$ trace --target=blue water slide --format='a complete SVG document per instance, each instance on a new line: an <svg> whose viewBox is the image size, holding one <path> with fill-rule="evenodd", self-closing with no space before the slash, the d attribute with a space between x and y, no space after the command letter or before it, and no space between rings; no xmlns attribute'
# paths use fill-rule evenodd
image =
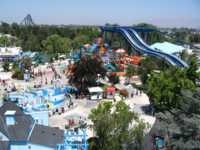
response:
<svg viewBox="0 0 200 150"><path fill-rule="evenodd" d="M187 67L188 65L183 61L174 55L173 55L159 51L153 49L148 45L144 42L134 29L130 28L125 29L128 30L133 39L137 42L138 45L144 49L148 49L147 50L155 52L160 54L164 56L163 57L167 58L165 59L169 61L170 60L174 62L173 64L177 65L175 66L183 67Z"/></svg>
<svg viewBox="0 0 200 150"><path fill-rule="evenodd" d="M133 39L129 32L125 29L123 28L118 28L117 30L126 38L134 49L140 53L146 54L150 56L158 57L165 60L169 62L170 64L175 65L175 63L169 59L168 59L161 54L156 51L150 51L146 49L145 49L138 44L135 39Z"/></svg>
<svg viewBox="0 0 200 150"><path fill-rule="evenodd" d="M173 55L168 54L163 52L158 51L151 48L144 42L134 30L129 29L125 27L115 27L111 28L103 27L102 30L104 31L113 32L117 32L122 34L125 39L129 42L132 48L133 48L140 53L149 55L150 56L156 57L165 61L174 66L183 67L187 67L188 65L177 57Z"/></svg>

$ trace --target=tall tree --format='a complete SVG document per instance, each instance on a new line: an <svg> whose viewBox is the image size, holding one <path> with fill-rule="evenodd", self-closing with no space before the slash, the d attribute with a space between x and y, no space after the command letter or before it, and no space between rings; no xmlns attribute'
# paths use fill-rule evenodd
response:
<svg viewBox="0 0 200 150"><path fill-rule="evenodd" d="M75 37L73 41L73 48L77 48L78 49L85 44L89 42L90 42L89 36L88 38L86 35L79 35Z"/></svg>
<svg viewBox="0 0 200 150"><path fill-rule="evenodd" d="M3 64L3 66L2 66L5 72L8 72L9 71L10 63L9 61L5 61Z"/></svg>
<svg viewBox="0 0 200 150"><path fill-rule="evenodd" d="M189 68L188 66L186 74L189 80L190 79L195 85L196 83L196 82L200 77L200 73L198 71L198 67L199 69L197 62L197 58L196 57L192 57L190 63L189 64Z"/></svg>
<svg viewBox="0 0 200 150"><path fill-rule="evenodd" d="M43 45L49 54L50 53L58 53L69 52L69 51L71 48L71 40L67 38L64 38L56 34L49 36L46 40L42 42L43 44Z"/></svg>
<svg viewBox="0 0 200 150"><path fill-rule="evenodd" d="M148 78L148 77L152 71L157 70L165 70L170 66L167 64L162 60L152 57L146 57L146 58L142 60L138 69L138 73L141 79L143 84L145 85Z"/></svg>
<svg viewBox="0 0 200 150"><path fill-rule="evenodd" d="M97 147L96 145L97 150L125 150L123 149L130 150L141 150L142 148L143 141L145 134L145 129L149 126L146 124L138 118L137 114L131 111L130 110L128 105L121 101L119 101L116 105L112 105L112 103L110 102L106 102L99 104L97 108L92 110L89 118L93 121L94 125L94 130L96 131L97 137L97 143L96 141Z"/></svg>
<svg viewBox="0 0 200 150"><path fill-rule="evenodd" d="M158 110L168 110L172 108L178 108L180 105L182 101L180 94L182 89L188 89L193 90L195 89L195 85L194 84L191 80L187 78L186 71L186 70L178 68L172 68L167 70L159 73L151 73L150 77L147 82L147 94L150 98Z"/></svg>
<svg viewBox="0 0 200 150"><path fill-rule="evenodd" d="M82 57L81 60L75 63L73 68L72 73L70 77L70 83L74 85L78 88L80 92L87 93L87 89L88 87L97 85L98 74L102 76L100 77L104 77L106 73L106 69L104 67L100 58L98 57Z"/></svg>
<svg viewBox="0 0 200 150"><path fill-rule="evenodd" d="M10 44L9 40L7 36L1 36L0 39L0 46L5 47L6 46L10 46Z"/></svg>
<svg viewBox="0 0 200 150"><path fill-rule="evenodd" d="M47 38L44 42L43 40L43 44L47 51L47 52L51 53L55 53L60 51L62 47L61 44L61 37L59 35L55 34L53 35L52 35L48 37Z"/></svg>
<svg viewBox="0 0 200 150"><path fill-rule="evenodd" d="M130 83L130 78L135 75L136 75L137 71L137 69L132 65L128 65L127 69L126 70L126 75L128 78L128 79Z"/></svg>

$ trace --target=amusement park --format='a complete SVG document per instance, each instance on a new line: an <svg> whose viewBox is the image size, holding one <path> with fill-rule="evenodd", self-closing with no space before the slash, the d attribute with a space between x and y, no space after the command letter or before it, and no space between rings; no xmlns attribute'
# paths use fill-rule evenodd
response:
<svg viewBox="0 0 200 150"><path fill-rule="evenodd" d="M196 150L200 149L199 143L200 137L199 119L200 95L200 29L191 27L163 27L163 22L157 23L138 23L132 24L121 22L122 25L114 23L107 23L103 25L83 25L59 23L59 25L40 23L41 14L32 12L16 23L14 21L6 23L0 14L0 57L0 150L181 150ZM63 7L66 2L62 2L63 6L56 2L52 2L65 12L62 16L48 16L49 20L54 19L57 24L60 18L65 18L68 6ZM50 8L49 4L44 15L48 13ZM90 16L81 22L90 21ZM123 15L128 11L124 9ZM96 4L92 7L97 9ZM21 6L17 4L16 9ZM5 7L9 2L5 2ZM91 11L87 10L83 14ZM99 12L94 12L98 16ZM33 10L35 5L33 1ZM37 10L40 11L40 5ZM99 16L99 20L103 19Z"/></svg>

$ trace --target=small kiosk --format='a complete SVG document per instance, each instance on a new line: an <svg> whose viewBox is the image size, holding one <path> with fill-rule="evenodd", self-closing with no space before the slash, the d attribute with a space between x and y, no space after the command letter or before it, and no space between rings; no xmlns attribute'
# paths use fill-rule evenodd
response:
<svg viewBox="0 0 200 150"><path fill-rule="evenodd" d="M90 95L89 98L91 100L101 100L103 97L103 89L100 87L91 87L89 88L88 89Z"/></svg>

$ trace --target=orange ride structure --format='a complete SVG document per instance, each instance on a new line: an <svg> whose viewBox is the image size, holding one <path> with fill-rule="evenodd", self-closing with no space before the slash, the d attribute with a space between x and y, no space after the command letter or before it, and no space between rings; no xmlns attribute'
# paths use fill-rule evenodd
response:
<svg viewBox="0 0 200 150"><path fill-rule="evenodd" d="M123 54L121 55L120 55L112 61L113 63L120 64L129 65L127 64L139 65L140 61L141 61L142 57L134 55L132 56L127 55L129 54Z"/></svg>

